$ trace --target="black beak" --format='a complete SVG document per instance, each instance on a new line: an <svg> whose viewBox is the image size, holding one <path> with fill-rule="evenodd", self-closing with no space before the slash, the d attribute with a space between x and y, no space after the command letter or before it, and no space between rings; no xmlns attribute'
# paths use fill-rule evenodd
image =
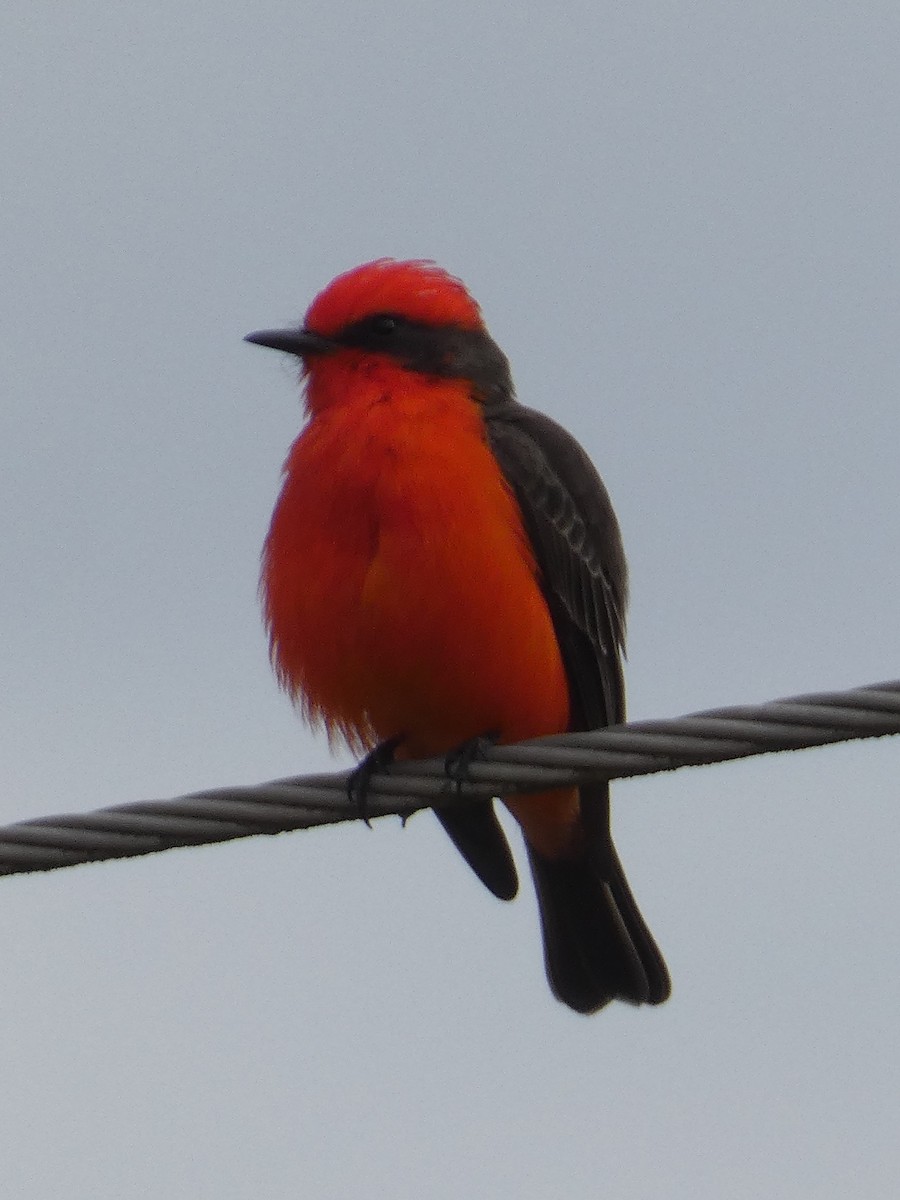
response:
<svg viewBox="0 0 900 1200"><path fill-rule="evenodd" d="M259 345L303 357L310 355L326 354L338 348L337 344L317 334L301 328L300 329L264 330L247 334L244 340Z"/></svg>

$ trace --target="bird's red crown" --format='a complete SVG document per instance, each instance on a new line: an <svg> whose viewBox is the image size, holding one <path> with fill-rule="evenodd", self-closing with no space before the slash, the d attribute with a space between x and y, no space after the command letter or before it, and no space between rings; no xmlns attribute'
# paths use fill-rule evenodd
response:
<svg viewBox="0 0 900 1200"><path fill-rule="evenodd" d="M386 257L359 266L337 277L315 298L306 315L305 328L326 337L334 336L342 329L374 313L393 313L430 326L453 325L470 329L481 329L483 325L480 309L460 281L429 260L398 261Z"/></svg>

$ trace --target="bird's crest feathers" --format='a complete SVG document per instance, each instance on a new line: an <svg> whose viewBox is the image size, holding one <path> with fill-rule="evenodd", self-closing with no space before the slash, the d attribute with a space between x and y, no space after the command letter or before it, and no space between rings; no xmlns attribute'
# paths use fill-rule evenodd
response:
<svg viewBox="0 0 900 1200"><path fill-rule="evenodd" d="M334 336L341 330L371 315L385 313L401 315L412 321L435 326L451 325L467 329L482 329L483 325L480 309L459 280L428 260L399 261L391 258L381 258L355 268L337 277L314 300L306 315L305 327L323 336Z"/></svg>

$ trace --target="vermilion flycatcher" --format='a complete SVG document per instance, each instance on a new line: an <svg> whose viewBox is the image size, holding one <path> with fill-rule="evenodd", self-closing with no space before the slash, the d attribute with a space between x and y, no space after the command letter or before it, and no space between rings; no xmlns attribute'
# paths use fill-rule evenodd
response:
<svg viewBox="0 0 900 1200"><path fill-rule="evenodd" d="M253 333L248 340L301 358L308 420L289 453L262 561L262 594L275 672L308 721L358 751L395 739L402 758L441 756L489 732L505 742L620 722L624 717L623 653L628 576L618 526L606 490L583 448L553 420L516 402L507 359L486 331L479 309L460 282L429 262L381 259L340 275L315 299L301 328ZM547 974L555 996L578 1012L593 1012L613 999L658 1005L671 992L666 966L633 898L611 839L607 783L506 799L524 834L541 914ZM435 810L446 831L487 887L506 900L517 892L516 868L491 802Z"/></svg>

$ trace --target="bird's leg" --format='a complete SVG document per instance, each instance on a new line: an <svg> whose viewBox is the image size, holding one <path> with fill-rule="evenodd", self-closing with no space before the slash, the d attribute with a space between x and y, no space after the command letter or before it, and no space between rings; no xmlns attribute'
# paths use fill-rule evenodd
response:
<svg viewBox="0 0 900 1200"><path fill-rule="evenodd" d="M472 763L483 759L486 750L497 744L501 736L499 731L488 731L468 739L448 753L445 758L445 772L459 794L464 784L469 782L469 774Z"/></svg>
<svg viewBox="0 0 900 1200"><path fill-rule="evenodd" d="M394 761L396 750L403 740L403 735L397 735L379 743L364 757L348 777L347 786L347 796L350 803L356 806L358 816L369 828L371 824L368 815L368 798L369 788L372 777Z"/></svg>

